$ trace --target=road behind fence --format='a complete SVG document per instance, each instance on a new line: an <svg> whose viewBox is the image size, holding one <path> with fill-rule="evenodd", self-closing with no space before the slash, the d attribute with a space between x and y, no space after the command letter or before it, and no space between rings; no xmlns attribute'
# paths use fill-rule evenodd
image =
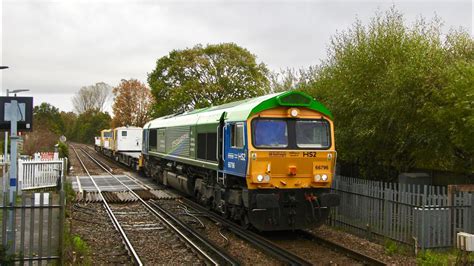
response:
<svg viewBox="0 0 474 266"><path fill-rule="evenodd" d="M341 227L356 234L369 238L376 238L380 240L389 239L411 245L415 244L421 248L447 248L455 246L456 233L461 231L470 233L474 233L474 194L469 192L448 193L447 187L390 183L338 176L334 178L333 191L341 196L341 205L333 210L330 219L330 224L337 227Z"/></svg>

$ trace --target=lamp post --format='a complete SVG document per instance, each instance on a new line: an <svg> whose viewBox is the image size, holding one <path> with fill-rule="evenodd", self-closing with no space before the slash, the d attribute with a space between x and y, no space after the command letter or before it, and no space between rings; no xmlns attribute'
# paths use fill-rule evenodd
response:
<svg viewBox="0 0 474 266"><path fill-rule="evenodd" d="M7 191L7 186L8 186L6 173L7 163L8 151L7 147L8 143L8 132L9 131L5 130L4 153L3 165L2 169L3 173L2 180L3 178L3 183L2 190L3 192L2 197ZM6 248L7 241L6 237L4 237L2 242L3 246L5 246ZM7 66L0 66L0 68L1 70L6 69L9 67ZM6 205L6 203L3 204Z"/></svg>

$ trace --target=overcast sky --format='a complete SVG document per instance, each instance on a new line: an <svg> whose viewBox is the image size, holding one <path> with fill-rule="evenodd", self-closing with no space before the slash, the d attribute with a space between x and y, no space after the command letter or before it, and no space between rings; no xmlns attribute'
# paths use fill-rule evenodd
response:
<svg viewBox="0 0 474 266"><path fill-rule="evenodd" d="M34 96L35 105L45 101L65 111L72 111L71 97L80 87L102 81L114 86L123 78L135 78L146 82L147 73L151 72L157 59L168 54L173 49L181 49L199 44L233 42L246 48L256 55L259 62L264 62L272 70L307 67L318 64L326 58L326 49L332 35L348 28L358 17L366 24L377 11L384 11L394 4L404 15L407 23L412 24L420 15L429 20L438 15L444 22L444 31L462 27L472 33L473 13L472 1L301 1L276 2L272 1L123 1L44 1L2 0L2 25L1 29L2 43L1 63L11 68L1 72L2 96L6 89L31 89L26 95Z"/></svg>

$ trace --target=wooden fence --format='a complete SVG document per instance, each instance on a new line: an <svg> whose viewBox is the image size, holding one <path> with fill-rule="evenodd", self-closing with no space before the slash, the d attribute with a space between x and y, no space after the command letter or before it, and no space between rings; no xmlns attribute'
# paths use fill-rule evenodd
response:
<svg viewBox="0 0 474 266"><path fill-rule="evenodd" d="M333 191L341 196L341 205L333 209L330 219L330 225L344 228L354 233L368 238L389 239L411 245L415 244L421 248L447 248L455 246L456 233L460 231L474 233L474 194L467 192L458 192L448 196L447 187L390 183L365 180L355 178L336 176L333 185Z"/></svg>

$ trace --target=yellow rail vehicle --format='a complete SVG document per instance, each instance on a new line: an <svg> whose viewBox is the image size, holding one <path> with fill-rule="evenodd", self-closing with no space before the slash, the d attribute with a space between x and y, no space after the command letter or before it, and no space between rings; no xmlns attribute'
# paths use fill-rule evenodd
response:
<svg viewBox="0 0 474 266"><path fill-rule="evenodd" d="M138 171L140 167L139 163L141 155L142 141L142 128L138 127L126 126L128 127L120 127L102 130L100 137L95 137L95 150L112 159Z"/></svg>

